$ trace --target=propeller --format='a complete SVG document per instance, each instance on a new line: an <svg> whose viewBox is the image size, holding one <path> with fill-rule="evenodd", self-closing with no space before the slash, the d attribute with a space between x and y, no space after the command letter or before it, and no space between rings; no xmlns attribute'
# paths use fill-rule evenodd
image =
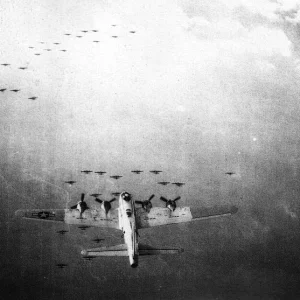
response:
<svg viewBox="0 0 300 300"><path fill-rule="evenodd" d="M111 203L115 201L116 199L117 198L112 198L112 199L108 201L99 199L100 198L95 198L95 201L102 204L101 207L105 212L106 214L106 216L111 208Z"/></svg>
<svg viewBox="0 0 300 300"><path fill-rule="evenodd" d="M85 196L85 195L83 192L81 195L81 200L75 205L71 206L71 209L75 209L79 210L80 214L80 220L82 217L82 215L85 210L89 209L89 208L84 200Z"/></svg>
<svg viewBox="0 0 300 300"><path fill-rule="evenodd" d="M134 203L141 204L143 209L144 209L149 213L152 207L152 205L151 201L155 196L154 194L150 196L148 200L140 201L139 200L135 201L136 202Z"/></svg>
<svg viewBox="0 0 300 300"><path fill-rule="evenodd" d="M176 208L176 201L182 198L179 196L172 200L173 199L169 199L169 200L164 197L160 197L160 200L164 201L166 203L166 207L170 209L172 211L174 211Z"/></svg>

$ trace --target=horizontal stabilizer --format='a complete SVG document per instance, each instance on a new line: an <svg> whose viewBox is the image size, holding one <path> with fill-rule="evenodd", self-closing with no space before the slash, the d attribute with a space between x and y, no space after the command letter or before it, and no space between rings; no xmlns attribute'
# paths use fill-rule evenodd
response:
<svg viewBox="0 0 300 300"><path fill-rule="evenodd" d="M178 254L183 252L185 250L182 248L155 248L147 245L139 244L139 254L140 256L147 255L157 255L174 254Z"/></svg>
<svg viewBox="0 0 300 300"><path fill-rule="evenodd" d="M127 245L125 244L119 244L121 245L111 246L106 246L84 250L81 251L81 254L86 257L106 256L128 256L127 247Z"/></svg>

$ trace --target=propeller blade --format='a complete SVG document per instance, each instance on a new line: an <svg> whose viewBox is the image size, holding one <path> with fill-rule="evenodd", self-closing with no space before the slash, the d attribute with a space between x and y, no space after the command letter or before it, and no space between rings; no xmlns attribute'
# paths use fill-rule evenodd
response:
<svg viewBox="0 0 300 300"><path fill-rule="evenodd" d="M116 198L112 198L109 202L111 203L112 202L116 200Z"/></svg>
<svg viewBox="0 0 300 300"><path fill-rule="evenodd" d="M95 201L101 203L104 201L98 198L95 198Z"/></svg>
<svg viewBox="0 0 300 300"><path fill-rule="evenodd" d="M176 201L182 198L180 196L176 198L172 201Z"/></svg>
<svg viewBox="0 0 300 300"><path fill-rule="evenodd" d="M150 201L156 196L154 194L150 196L148 200L149 201Z"/></svg>
<svg viewBox="0 0 300 300"><path fill-rule="evenodd" d="M164 197L160 197L160 201L161 200L165 202L169 201Z"/></svg>
<svg viewBox="0 0 300 300"><path fill-rule="evenodd" d="M81 201L84 201L85 195L83 192L81 195Z"/></svg>

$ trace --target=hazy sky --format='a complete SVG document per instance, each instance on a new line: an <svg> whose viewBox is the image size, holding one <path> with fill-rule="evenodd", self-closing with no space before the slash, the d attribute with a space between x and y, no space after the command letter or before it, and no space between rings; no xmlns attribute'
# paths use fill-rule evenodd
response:
<svg viewBox="0 0 300 300"><path fill-rule="evenodd" d="M7 67L0 65L0 88L8 89L0 94L0 158L1 195L4 256L15 248L19 254L26 248L23 267L21 259L4 266L5 274L14 265L7 280L13 285L15 277L25 286L27 281L24 269L40 275L42 263L52 268L44 299L55 299L60 288L54 266L56 256L69 251L56 246L62 242L54 233L58 227L15 222L12 218L15 209L44 207L63 208L69 201L76 202L82 193L102 192L108 200L114 191L127 190L137 199L145 199L155 192L154 205L164 205L158 201L159 196L171 197L182 196L181 204L199 207L227 203L239 205L239 213L230 220L153 230L143 237L158 245L171 243L184 246L191 252L172 265L172 258L147 259L136 274L126 268L128 262L97 261L95 289L105 277L106 282L121 281L129 290L134 282L148 283L149 297L163 289L165 299L188 299L202 295L203 299L233 299L231 291L243 299L250 295L264 295L266 300L295 290L299 282L298 269L289 269L291 256L297 262L299 239L299 136L300 114L299 104L300 50L299 37L300 1L239 0L165 1L52 1L48 0L30 1L1 0L0 63L10 63ZM81 247L85 247L93 234L80 232L75 228L67 239L71 246L73 268L80 273L77 267ZM125 176L117 182L104 176L80 174L81 169L104 170L110 175L119 174ZM72 272L64 271L66 283L65 297L74 299L73 288L78 285L70 277ZM158 180L187 182L183 188L157 186ZM30 229L39 235L40 248L34 247L36 236L29 236ZM78 181L71 189L62 182L70 179ZM157 176L149 174L151 168L165 171ZM129 172L137 168L146 171L139 176ZM32 291L24 289L22 295L32 299ZM37 294L41 297L40 282L32 275L37 284ZM174 279L175 286L170 288L168 277ZM233 261L224 263L221 253ZM117 285L115 298L121 292L121 285ZM90 273L84 271L82 276L88 281ZM109 287L100 292L108 297ZM31 258L40 261L37 269ZM77 295L85 295L79 285ZM251 257L249 266L243 257ZM224 175L229 171L237 173L232 176ZM206 258L213 252L215 260ZM156 281L155 269L161 273ZM97 291L88 294L94 299ZM33 96L39 97L34 101L27 99ZM103 262L106 267L105 271L100 267ZM42 238L48 247L43 248ZM276 289L277 281L283 284ZM17 94L11 89L21 89Z"/></svg>

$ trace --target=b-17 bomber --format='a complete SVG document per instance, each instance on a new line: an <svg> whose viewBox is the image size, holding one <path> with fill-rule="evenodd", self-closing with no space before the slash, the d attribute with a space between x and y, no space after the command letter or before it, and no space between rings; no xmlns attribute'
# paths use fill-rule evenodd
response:
<svg viewBox="0 0 300 300"><path fill-rule="evenodd" d="M118 38L118 36L111 36L114 38Z"/></svg>
<svg viewBox="0 0 300 300"><path fill-rule="evenodd" d="M68 266L69 265L62 263L58 263L60 264L56 264L57 267L62 269Z"/></svg>
<svg viewBox="0 0 300 300"><path fill-rule="evenodd" d="M90 194L90 196L94 197L98 197L103 194L99 193L92 193L94 194Z"/></svg>
<svg viewBox="0 0 300 300"><path fill-rule="evenodd" d="M96 40L92 42L96 43L99 43L101 41Z"/></svg>
<svg viewBox="0 0 300 300"><path fill-rule="evenodd" d="M94 238L96 239L91 240L96 243L101 243L99 242L104 241L104 239L98 238Z"/></svg>
<svg viewBox="0 0 300 300"><path fill-rule="evenodd" d="M19 67L19 69L24 70L28 69L26 68L28 67Z"/></svg>
<svg viewBox="0 0 300 300"><path fill-rule="evenodd" d="M60 230L56 232L59 233L57 234L63 235L68 232L70 231L64 230Z"/></svg>
<svg viewBox="0 0 300 300"><path fill-rule="evenodd" d="M20 91L20 89L14 89L9 91L12 91L16 93Z"/></svg>
<svg viewBox="0 0 300 300"><path fill-rule="evenodd" d="M2 88L4 89L0 89L0 92L3 92L7 90L6 88Z"/></svg>
<svg viewBox="0 0 300 300"><path fill-rule="evenodd" d="M116 196L116 197L120 195L120 192L112 192L111 195Z"/></svg>
<svg viewBox="0 0 300 300"><path fill-rule="evenodd" d="M52 44L58 45L61 43L56 42Z"/></svg>
<svg viewBox="0 0 300 300"><path fill-rule="evenodd" d="M38 56L42 55L40 53L35 53L34 55Z"/></svg>
<svg viewBox="0 0 300 300"><path fill-rule="evenodd" d="M27 99L34 100L35 100L39 97L32 96L34 97L30 97Z"/></svg>
<svg viewBox="0 0 300 300"><path fill-rule="evenodd" d="M170 183L171 182L167 182L163 181L162 182L158 182L158 184L162 185L166 185Z"/></svg>
<svg viewBox="0 0 300 300"><path fill-rule="evenodd" d="M231 176L235 174L235 172L227 172L224 174Z"/></svg>
<svg viewBox="0 0 300 300"><path fill-rule="evenodd" d="M118 175L114 175L112 176L109 177L117 180L123 177L124 176Z"/></svg>
<svg viewBox="0 0 300 300"><path fill-rule="evenodd" d="M71 181L64 181L64 183L66 183L70 185L72 185L77 182L75 181L69 180Z"/></svg>
<svg viewBox="0 0 300 300"><path fill-rule="evenodd" d="M151 199L155 196L153 194L147 201L135 201L131 194L125 191L120 194L118 208L106 210L101 207L91 209L86 206L84 210L78 206L74 206L69 209L21 209L15 212L16 217L34 220L63 222L70 225L79 225L79 228L85 229L92 226L100 228L109 228L121 232L125 243L116 245L100 247L82 250L81 254L83 258L89 260L96 257L105 257L108 259L113 256L127 256L129 259L130 266L134 268L138 266L139 256L152 255L177 254L181 253L184 249L171 247L165 248L155 248L151 246L139 243L139 236L138 231L147 228L204 220L213 218L229 216L237 212L237 207L217 207L212 210L208 209L200 210L196 208L186 207L176 207L175 202L181 198L179 196L171 201L161 196L161 200L165 201L167 207L152 207ZM147 208L147 202L151 202L151 207ZM143 205L141 207L136 207L135 203ZM111 201L106 201L103 203L110 203Z"/></svg>
<svg viewBox="0 0 300 300"><path fill-rule="evenodd" d="M66 52L68 50L63 49L61 50L58 51Z"/></svg>
<svg viewBox="0 0 300 300"><path fill-rule="evenodd" d="M89 174L93 172L94 171L88 170L82 170L81 173Z"/></svg>
<svg viewBox="0 0 300 300"><path fill-rule="evenodd" d="M144 171L138 170L134 170L130 172L134 173L139 174L143 172Z"/></svg>
<svg viewBox="0 0 300 300"><path fill-rule="evenodd" d="M175 182L171 184L178 186L179 187L180 187L186 184L184 183L179 182Z"/></svg>
<svg viewBox="0 0 300 300"><path fill-rule="evenodd" d="M99 174L97 175L102 175L107 173L104 171L96 171L93 173Z"/></svg>
<svg viewBox="0 0 300 300"><path fill-rule="evenodd" d="M163 171L157 170L151 170L148 172L150 172L157 175L158 174L162 172Z"/></svg>
<svg viewBox="0 0 300 300"><path fill-rule="evenodd" d="M7 63L0 64L3 66L6 66L4 67L11 65Z"/></svg>

